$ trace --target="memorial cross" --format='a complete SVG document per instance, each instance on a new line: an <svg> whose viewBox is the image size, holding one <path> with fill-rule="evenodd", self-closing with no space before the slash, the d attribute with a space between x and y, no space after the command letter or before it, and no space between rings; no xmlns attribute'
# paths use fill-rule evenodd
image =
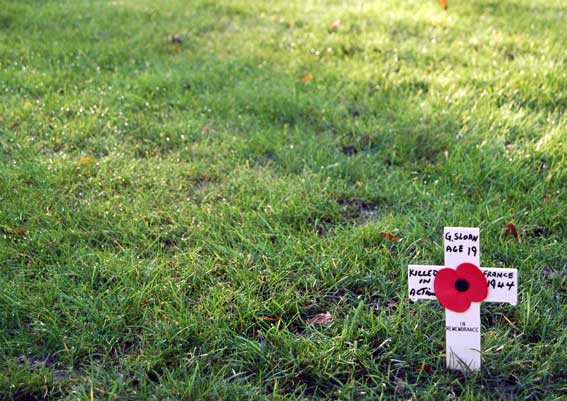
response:
<svg viewBox="0 0 567 401"><path fill-rule="evenodd" d="M475 371L481 368L481 344L480 301L517 304L518 273L516 269L506 268L480 268L480 237L478 228L444 227L444 266L408 265L408 276L409 298L413 301L424 299L438 299L445 308L446 320L446 364L448 368L464 371Z"/></svg>

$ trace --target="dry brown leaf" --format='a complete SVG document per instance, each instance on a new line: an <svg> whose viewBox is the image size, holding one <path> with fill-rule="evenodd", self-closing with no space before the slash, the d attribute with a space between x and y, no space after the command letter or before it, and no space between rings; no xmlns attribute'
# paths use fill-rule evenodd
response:
<svg viewBox="0 0 567 401"><path fill-rule="evenodd" d="M282 317L273 317L265 316L261 318L263 319L261 320L269 322L274 322L283 320Z"/></svg>
<svg viewBox="0 0 567 401"><path fill-rule="evenodd" d="M518 232L514 224L512 223L508 223L505 227L505 232L512 235L517 238L519 238Z"/></svg>
<svg viewBox="0 0 567 401"><path fill-rule="evenodd" d="M93 159L86 155L82 155L79 160L79 164L88 164L93 162Z"/></svg>
<svg viewBox="0 0 567 401"><path fill-rule="evenodd" d="M419 372L423 372L428 374L432 374L434 370L434 368L428 364L422 363L422 364L415 367L414 370L419 373Z"/></svg>
<svg viewBox="0 0 567 401"><path fill-rule="evenodd" d="M310 73L306 74L302 79L303 83L306 84L312 81L313 79L313 75Z"/></svg>
<svg viewBox="0 0 567 401"><path fill-rule="evenodd" d="M551 201L551 196L549 195L545 195L543 199L544 204L549 204Z"/></svg>
<svg viewBox="0 0 567 401"><path fill-rule="evenodd" d="M400 240L398 237L393 234L386 232L380 232L380 236L394 242L399 242Z"/></svg>
<svg viewBox="0 0 567 401"><path fill-rule="evenodd" d="M14 232L16 235L25 235L27 231L24 229L18 229L14 230Z"/></svg>
<svg viewBox="0 0 567 401"><path fill-rule="evenodd" d="M332 316L330 312L323 312L325 313L320 313L313 316L309 318L306 322L309 324L329 324L332 320Z"/></svg>
<svg viewBox="0 0 567 401"><path fill-rule="evenodd" d="M336 20L331 24L328 31L332 33L337 32L341 25L341 20L339 19L337 20Z"/></svg>

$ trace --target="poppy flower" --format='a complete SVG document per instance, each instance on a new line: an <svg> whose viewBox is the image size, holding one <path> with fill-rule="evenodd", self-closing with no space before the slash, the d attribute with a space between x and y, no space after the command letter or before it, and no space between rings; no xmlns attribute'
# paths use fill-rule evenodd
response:
<svg viewBox="0 0 567 401"><path fill-rule="evenodd" d="M462 313L469 309L471 302L481 302L488 296L488 283L483 273L476 265L469 263L462 263L456 269L446 268L440 269L435 278L434 285L435 294L440 303L446 308L455 312Z"/></svg>

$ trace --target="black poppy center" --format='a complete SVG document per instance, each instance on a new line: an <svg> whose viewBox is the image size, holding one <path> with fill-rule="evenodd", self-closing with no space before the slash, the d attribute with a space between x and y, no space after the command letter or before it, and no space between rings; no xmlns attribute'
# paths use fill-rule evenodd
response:
<svg viewBox="0 0 567 401"><path fill-rule="evenodd" d="M469 286L469 284L467 280L460 278L462 279L458 279L455 283L455 286L456 290L460 292L464 292L468 290Z"/></svg>

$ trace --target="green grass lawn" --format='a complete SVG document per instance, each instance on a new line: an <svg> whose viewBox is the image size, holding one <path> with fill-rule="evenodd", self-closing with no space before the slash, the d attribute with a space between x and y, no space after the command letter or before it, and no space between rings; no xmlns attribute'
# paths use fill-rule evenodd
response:
<svg viewBox="0 0 567 401"><path fill-rule="evenodd" d="M560 399L567 396L567 146L567 3L563 0L450 0L447 12L434 0L270 1L220 0L0 0L0 398L22 400L157 400L368 399L401 400ZM443 308L436 302L408 303L406 265L443 263L442 234L444 226L480 226L483 266L518 267L520 274L519 305L487 304L482 307L483 370L470 378L445 370ZM329 311L330 324L309 324L310 317ZM519 239L503 230L508 222L516 225ZM396 235L398 243L380 235L381 231Z"/></svg>

